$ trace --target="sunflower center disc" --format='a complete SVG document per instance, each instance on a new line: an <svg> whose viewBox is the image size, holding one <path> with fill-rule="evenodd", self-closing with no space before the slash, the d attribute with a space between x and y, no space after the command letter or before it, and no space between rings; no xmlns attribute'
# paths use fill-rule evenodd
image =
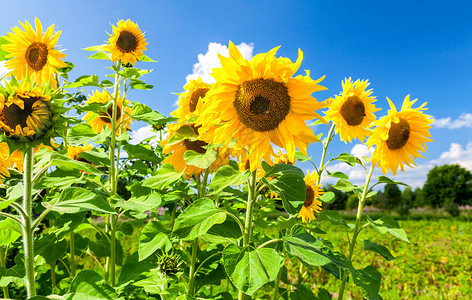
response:
<svg viewBox="0 0 472 300"><path fill-rule="evenodd" d="M342 116L350 126L356 126L361 124L363 120L364 117L366 116L365 111L365 107L362 101L356 96L350 96L352 97L348 97L347 101L343 104L340 111Z"/></svg>
<svg viewBox="0 0 472 300"><path fill-rule="evenodd" d="M202 154L206 153L206 149L202 147L209 145L206 142L197 140L193 141L186 139L185 141L184 139L184 144L188 151L189 150L193 150L197 152L198 153Z"/></svg>
<svg viewBox="0 0 472 300"><path fill-rule="evenodd" d="M246 81L241 84L238 89L233 104L240 121L248 127L256 131L261 132L272 130L277 128L279 124L283 121L290 110L290 104L291 102L287 87L283 83L270 79L260 78Z"/></svg>
<svg viewBox="0 0 472 300"><path fill-rule="evenodd" d="M394 150L400 149L401 148L408 142L410 134L410 126L408 122L404 119L400 118L400 121L397 123L391 123L391 126L389 130L388 137L389 137L386 142L389 149Z"/></svg>
<svg viewBox="0 0 472 300"><path fill-rule="evenodd" d="M27 127L27 118L32 115L33 111L33 104L39 99L35 97L29 98L25 98L17 97L24 101L24 110L15 104L11 104L10 106L5 106L2 113L1 113L0 117L4 123L12 129L15 129L18 124L22 128Z"/></svg>
<svg viewBox="0 0 472 300"><path fill-rule="evenodd" d="M34 42L34 43L30 45L27 49L25 56L26 61L29 66L35 71L41 71L44 66L47 62L48 53L48 49L46 45L44 43L38 42Z"/></svg>
<svg viewBox="0 0 472 300"><path fill-rule="evenodd" d="M109 106L106 113L102 111L98 112L98 114L101 120L107 123L111 123L111 118L113 111L113 104ZM120 106L117 106L116 119L117 121L120 120L121 116L121 110Z"/></svg>
<svg viewBox="0 0 472 300"><path fill-rule="evenodd" d="M122 31L119 36L116 44L121 51L127 53L131 52L135 50L136 50L138 44L137 41L136 37L131 33L127 31Z"/></svg>
<svg viewBox="0 0 472 300"><path fill-rule="evenodd" d="M200 89L196 89L192 94L190 98L189 108L190 112L194 112L197 106L198 102L200 98L204 98L209 89L210 88L198 88Z"/></svg>
<svg viewBox="0 0 472 300"><path fill-rule="evenodd" d="M314 197L315 195L312 187L307 185L306 188L306 195L305 200L303 205L306 207L311 207L309 206L313 203Z"/></svg>

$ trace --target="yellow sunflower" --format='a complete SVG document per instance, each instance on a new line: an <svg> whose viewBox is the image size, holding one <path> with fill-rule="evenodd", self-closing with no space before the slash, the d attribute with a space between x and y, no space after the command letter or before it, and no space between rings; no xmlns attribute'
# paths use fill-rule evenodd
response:
<svg viewBox="0 0 472 300"><path fill-rule="evenodd" d="M322 203L317 198L324 194L320 186L322 186L317 184L318 176L316 172L311 173L308 171L306 176L305 176L304 180L306 184L306 195L304 203L297 217L301 217L303 222L307 222L316 219L313 212L318 213L322 210Z"/></svg>
<svg viewBox="0 0 472 300"><path fill-rule="evenodd" d="M375 97L371 97L372 89L366 90L369 85L368 80L351 82L351 78L347 78L342 84L343 90L341 95L337 95L330 105L329 109L326 113L326 119L330 120L336 125L335 132L340 134L340 139L345 142L347 141L351 142L353 138L357 139L362 142L371 133L368 129L375 120L376 118L374 114L378 109L371 103L376 101Z"/></svg>
<svg viewBox="0 0 472 300"><path fill-rule="evenodd" d="M9 147L7 143L1 141L0 146L0 183L3 183L3 179L10 176L10 174L8 168L10 167L9 154Z"/></svg>
<svg viewBox="0 0 472 300"><path fill-rule="evenodd" d="M121 20L119 21L116 26L112 25L113 29L113 33L108 40L108 44L104 49L112 54L112 61L121 61L125 64L130 63L134 65L146 49L147 42L137 24L128 19L127 21Z"/></svg>
<svg viewBox="0 0 472 300"><path fill-rule="evenodd" d="M180 172L184 171L185 177L190 177L194 175L201 175L205 170L192 165L187 165L184 159L185 152L189 150L193 150L201 154L206 153L207 149L203 148L209 144L200 140L195 140L185 139L176 143L168 144L173 135L178 129L185 125L179 124L172 124L168 125L169 130L169 134L167 139L160 144L164 146L163 153L169 155L164 159L163 163L169 163L173 166L175 170ZM213 172L217 171L220 166L229 164L230 153L228 149L217 148L217 159L210 165L209 170ZM195 133L198 135L198 128L192 124L184 124L192 127Z"/></svg>
<svg viewBox="0 0 472 300"><path fill-rule="evenodd" d="M229 144L231 140L236 139L236 150L247 148L251 170L256 170L263 158L270 163L270 156L273 152L271 142L278 146L287 150L288 156L293 161L296 147L305 154L308 144L317 141L315 134L304 122L316 118L324 120L316 111L327 106L327 101L319 102L310 94L327 88L317 84L323 79L323 77L315 81L311 79L307 70L305 76L300 75L292 77L300 66L303 54L300 49L297 61L293 64L290 59L282 57L276 59L275 55L278 47L274 48L268 52L256 55L249 61L244 59L234 44L229 42L229 57L219 56L222 67L213 69L212 75L217 81L215 85L207 94L206 101L203 105L197 124L203 126L204 140L216 144ZM209 130L212 125L214 130Z"/></svg>
<svg viewBox="0 0 472 300"><path fill-rule="evenodd" d="M44 95L42 89L38 87L33 87L29 82L22 82L20 86L13 86L13 93L9 95L7 99L2 95L0 95L0 128L8 137L21 142L34 141L40 138L51 128L53 115L49 95Z"/></svg>
<svg viewBox="0 0 472 300"><path fill-rule="evenodd" d="M178 104L179 108L173 112L171 112L171 115L179 118L182 120L188 120L188 118L194 115L198 107L200 107L202 103L202 100L210 89L211 85L206 83L202 81L200 76L197 80L191 79L189 83L184 86L185 92L180 95Z"/></svg>
<svg viewBox="0 0 472 300"><path fill-rule="evenodd" d="M372 156L372 163L377 164L381 169L384 174L389 170L395 175L399 166L402 171L404 171L403 163L412 168L417 157L423 157L419 151L425 152L427 149L425 142L429 142L433 141L428 130L433 126L430 125L433 121L432 117L423 113L426 110L424 102L419 108L412 108L412 106L417 100L410 101L410 97L408 94L404 100L401 111L397 111L396 107L388 97L390 108L387 115L374 122L374 128L372 134L367 141L368 148L375 145L375 150Z"/></svg>
<svg viewBox="0 0 472 300"><path fill-rule="evenodd" d="M105 91L102 92L98 91L93 91L86 103L110 103L106 112L103 111L95 112L90 111L83 117L96 133L101 133L105 124L110 130L112 129L111 118L113 111L113 101L109 94ZM117 105L116 120L117 122L116 127L119 136L122 132L130 129L130 125L132 121L131 114L132 116L132 109L126 105L130 102L127 100L123 100L123 98L119 97ZM123 106L123 102L125 104L123 108Z"/></svg>
<svg viewBox="0 0 472 300"><path fill-rule="evenodd" d="M85 145L79 146L68 146L67 150L68 154L68 157L74 160L76 160L89 163L88 161L84 159L79 157L80 154L87 151L91 150L93 147L93 145L89 145L88 143L83 144Z"/></svg>
<svg viewBox="0 0 472 300"><path fill-rule="evenodd" d="M22 28L16 27L11 29L13 32L4 37L9 43L2 45L1 48L9 53L5 58L12 58L5 62L5 66L12 70L14 76L20 79L24 78L28 75L35 78L37 85L45 84L51 81L51 85L55 87L56 83L53 74L58 72L56 68L62 68L67 66L61 59L67 56L59 50L55 49L56 44L61 33L61 31L54 32L54 24L48 27L43 36L43 29L41 23L38 18L35 18L35 24L36 30L34 30L30 23L26 19L24 24L20 22Z"/></svg>

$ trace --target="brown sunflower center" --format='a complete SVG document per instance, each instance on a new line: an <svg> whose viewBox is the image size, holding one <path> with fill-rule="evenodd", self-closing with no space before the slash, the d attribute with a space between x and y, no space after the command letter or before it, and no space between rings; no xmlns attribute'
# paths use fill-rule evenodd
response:
<svg viewBox="0 0 472 300"><path fill-rule="evenodd" d="M119 36L116 43L117 47L123 52L128 53L133 51L136 50L136 49L138 45L138 41L135 35L132 33L128 31L122 31Z"/></svg>
<svg viewBox="0 0 472 300"><path fill-rule="evenodd" d="M40 71L46 65L47 61L48 53L48 49L47 47L44 43L40 42L33 42L27 49L25 56L26 61L29 66L35 71Z"/></svg>
<svg viewBox="0 0 472 300"><path fill-rule="evenodd" d="M304 207L310 207L310 206L313 202L315 195L313 188L310 186L306 185L306 195L304 203Z"/></svg>
<svg viewBox="0 0 472 300"><path fill-rule="evenodd" d="M278 82L272 79L257 78L243 82L239 87L236 93L233 105L239 117L240 121L248 127L256 131L262 132L275 129L283 121L290 110L291 99L288 93L288 89L284 83Z"/></svg>
<svg viewBox="0 0 472 300"><path fill-rule="evenodd" d="M361 124L363 120L364 117L366 116L364 103L362 102L358 96L350 96L352 97L348 97L347 101L343 104L340 111L342 116L350 126L356 126Z"/></svg>
<svg viewBox="0 0 472 300"><path fill-rule="evenodd" d="M113 111L113 104L109 106L106 113L102 111L99 111L98 113L99 117L103 122L107 123L111 123L111 118ZM116 120L119 121L121 117L121 108L118 104L117 109L116 116Z"/></svg>
<svg viewBox="0 0 472 300"><path fill-rule="evenodd" d="M410 135L410 126L407 120L400 118L400 120L397 124L392 122L388 134L388 138L386 142L389 149L392 150L396 150L402 148L408 142Z"/></svg>
<svg viewBox="0 0 472 300"><path fill-rule="evenodd" d="M36 97L27 98L23 98L18 96L19 99L23 100L24 104L24 110L15 104L11 104L9 107L5 105L0 115L0 120L4 122L6 125L12 129L15 129L19 124L21 128L27 127L27 121L28 117L32 115L34 109L33 108L34 103L40 99Z"/></svg>
<svg viewBox="0 0 472 300"><path fill-rule="evenodd" d="M200 98L204 98L209 89L210 88L198 88L191 94L190 99L189 108L190 112L194 112L197 106L198 102Z"/></svg>
<svg viewBox="0 0 472 300"><path fill-rule="evenodd" d="M206 142L197 140L193 141L186 139L185 141L184 139L184 144L188 151L189 150L193 150L197 152L198 153L202 154L206 153L206 149L202 147L209 145Z"/></svg>

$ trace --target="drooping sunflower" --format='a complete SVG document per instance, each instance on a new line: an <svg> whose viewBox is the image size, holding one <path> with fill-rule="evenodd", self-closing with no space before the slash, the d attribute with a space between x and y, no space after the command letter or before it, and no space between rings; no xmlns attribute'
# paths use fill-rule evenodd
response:
<svg viewBox="0 0 472 300"><path fill-rule="evenodd" d="M31 142L40 139L52 127L53 121L53 116L52 105L50 101L51 96L44 94L44 90L37 86L33 86L30 82L23 82L18 86L12 86L13 92L7 98L2 94L0 94L0 130L4 132L7 137L22 142Z"/></svg>
<svg viewBox="0 0 472 300"><path fill-rule="evenodd" d="M357 80L353 83L349 77L342 84L343 90L341 95L336 95L334 101L332 101L326 114L326 119L330 120L336 125L335 132L340 134L340 139L345 142L347 141L351 142L353 138L357 139L362 142L371 133L368 129L376 118L374 113L379 110L372 103L376 101L375 97L371 96L372 92L372 89L366 90L370 83L366 80Z"/></svg>
<svg viewBox="0 0 472 300"><path fill-rule="evenodd" d="M375 149L372 158L372 162L381 168L384 175L389 169L395 176L398 168L404 171L403 163L410 167L417 165L413 162L418 157L423 157L419 151L425 152L427 149L425 142L429 142L433 141L429 132L433 120L431 116L424 114L426 102L416 109L411 107L417 100L410 101L410 95L406 95L401 110L397 111L396 107L388 97L390 108L387 115L374 122L374 128L372 134L367 141L368 148L375 145Z"/></svg>
<svg viewBox="0 0 472 300"><path fill-rule="evenodd" d="M69 159L70 158L74 160L76 160L89 163L88 162L88 161L84 159L79 157L80 154L87 151L91 150L93 147L93 145L89 145L87 142L81 146L68 146L67 151Z"/></svg>
<svg viewBox="0 0 472 300"><path fill-rule="evenodd" d="M202 100L210 89L211 85L207 83L203 82L200 76L197 80L191 79L189 83L184 86L185 92L180 95L178 103L179 108L172 112L171 111L171 115L177 117L182 120L189 120L187 119L196 113L197 107L199 107L203 104Z"/></svg>
<svg viewBox="0 0 472 300"><path fill-rule="evenodd" d="M109 94L105 91L102 92L98 91L93 91L86 102L86 104L93 103L109 103L109 105L106 112L102 111L94 112L90 111L84 116L84 120L89 124L96 133L101 133L105 124L111 131L112 127L111 120L112 120L113 106L113 101ZM132 121L131 114L132 116L132 109L126 105L130 102L128 100L124 100L119 96L117 104L116 121L116 126L118 134L125 131L130 129L130 125Z"/></svg>
<svg viewBox="0 0 472 300"><path fill-rule="evenodd" d="M14 32L10 32L4 37L9 43L2 45L1 48L9 53L5 58L12 58L5 62L5 66L12 70L14 76L20 79L24 79L27 75L34 77L35 81L38 85L45 84L51 81L51 85L55 87L56 83L53 74L58 72L57 68L62 68L67 66L62 60L66 55L55 48L56 44L61 33L61 31L54 32L54 24L47 28L43 36L43 30L42 25L38 18L35 18L35 24L36 30L34 30L30 23L26 19L24 24L20 22L22 29L19 27L10 28Z"/></svg>
<svg viewBox="0 0 472 300"><path fill-rule="evenodd" d="M167 139L160 144L164 146L163 153L169 155L164 159L163 163L169 163L173 166L175 170L180 172L184 171L184 174L189 177L202 174L205 170L192 165L187 165L184 159L185 152L189 150L193 150L201 154L206 153L207 149L203 148L209 144L199 139L184 139L175 143L169 144L169 142L178 129L184 126L190 126L198 136L199 128L192 124L185 124L177 123L177 124L168 124L169 134ZM217 158L209 167L210 172L215 172L220 166L228 164L230 156L230 153L228 149L217 148Z"/></svg>
<svg viewBox="0 0 472 300"><path fill-rule="evenodd" d="M203 105L197 124L202 126L204 140L216 144L228 144L231 140L236 139L235 150L247 149L251 170L256 170L263 158L270 163L270 156L273 152L271 142L278 146L286 149L290 160L294 159L295 147L305 154L308 144L317 141L315 134L304 122L316 118L324 120L316 111L327 106L327 101L319 102L310 94L327 88L317 84L324 78L316 80L311 79L307 70L305 76L300 75L292 77L300 66L303 55L300 49L297 61L293 64L290 59L282 57L276 58L275 54L279 47L274 48L268 52L256 55L249 61L244 59L234 44L229 42L229 57L219 56L222 67L213 69L212 75L216 80L216 84L207 94L206 101Z"/></svg>
<svg viewBox="0 0 472 300"><path fill-rule="evenodd" d="M146 49L147 42L137 24L128 19L127 21L121 20L115 25L117 26L112 25L113 28L113 32L110 36L107 47L105 45L105 51L111 52L112 61L121 61L125 64L130 63L134 65Z"/></svg>
<svg viewBox="0 0 472 300"><path fill-rule="evenodd" d="M322 210L322 203L317 198L324 194L324 193L320 187L321 185L317 184L318 176L316 172L311 173L308 171L304 179L306 186L306 195L304 203L297 217L301 217L303 222L307 222L316 219L313 212L318 213Z"/></svg>

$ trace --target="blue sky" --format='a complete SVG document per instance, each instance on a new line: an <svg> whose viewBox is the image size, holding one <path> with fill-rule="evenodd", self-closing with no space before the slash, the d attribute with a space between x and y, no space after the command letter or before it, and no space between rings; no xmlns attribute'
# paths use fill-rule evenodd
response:
<svg viewBox="0 0 472 300"><path fill-rule="evenodd" d="M103 61L91 61L86 58L89 53L80 49L104 43L112 29L111 25L122 19L130 19L139 24L149 44L146 54L159 62L155 63L138 63L138 67L155 69L145 80L155 87L150 91L132 91L130 100L137 100L168 116L175 107L176 96L171 93L181 92L188 76L198 71L207 69L215 62L216 50L225 48L230 40L237 44L243 43L247 55L265 52L281 44L278 54L296 60L299 47L305 54L300 70L309 69L313 79L327 75L322 83L329 90L313 94L317 99L325 99L340 92L343 78L368 79L377 99L376 106L383 108L376 116L384 116L388 111L387 96L399 107L407 94L419 99L417 105L427 101L428 113L436 118L431 134L435 141L429 144L425 159L417 160L419 167L396 176L415 186L421 186L430 167L447 163L459 163L472 171L472 97L469 91L472 80L472 5L467 1L436 2L432 1L170 1L10 1L2 6L4 12L0 26L0 34L4 35L20 21L34 22L34 17L38 17L46 28L53 23L62 32L58 45L76 66L70 77L75 78L85 74L97 74L103 79L108 65ZM341 143L337 138L331 149L333 155L343 152L362 153L366 150L361 145ZM334 165L333 169L347 171L355 181L363 178L358 170L350 170L341 165ZM309 152L318 162L321 146L314 144L309 146ZM144 124L134 124L136 134L147 134L145 129L138 130Z"/></svg>

